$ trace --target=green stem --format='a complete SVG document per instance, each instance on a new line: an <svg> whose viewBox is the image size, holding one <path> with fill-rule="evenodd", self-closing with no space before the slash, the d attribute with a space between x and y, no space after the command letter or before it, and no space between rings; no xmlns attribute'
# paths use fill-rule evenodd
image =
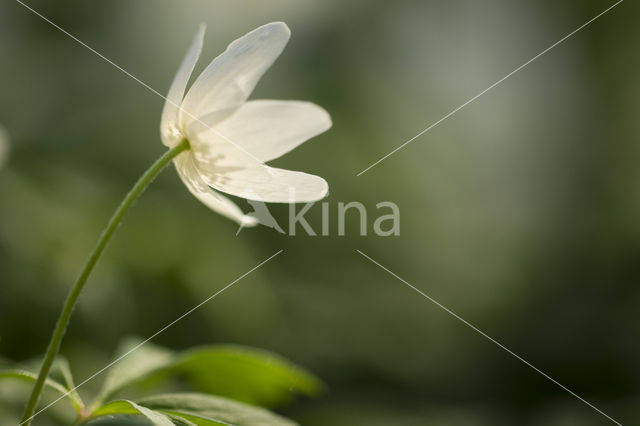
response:
<svg viewBox="0 0 640 426"><path fill-rule="evenodd" d="M51 338L49 342L41 368L27 405L20 425L30 426L39 399L53 362L57 354L75 305L89 276L105 248L127 212L136 200L154 179L177 155L190 148L188 140L183 139L179 144L163 154L140 178L126 196L111 217L106 227L100 236L95 247L91 253L79 276L70 291L65 301Z"/></svg>

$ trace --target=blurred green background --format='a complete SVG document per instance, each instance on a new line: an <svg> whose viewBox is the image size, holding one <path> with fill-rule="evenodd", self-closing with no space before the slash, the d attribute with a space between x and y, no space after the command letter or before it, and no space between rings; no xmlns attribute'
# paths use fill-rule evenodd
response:
<svg viewBox="0 0 640 426"><path fill-rule="evenodd" d="M175 350L219 341L270 349L317 373L328 385L328 393L315 400L299 400L279 411L307 425L599 425L611 422L355 252L363 251L622 423L640 423L640 65L638 5L627 1L367 173L356 178L358 172L597 14L614 2L518 0L388 1L379 0L173 1L166 0L58 1L30 0L28 4L157 90L165 93L200 21L209 24L199 71L235 38L266 22L283 19L293 32L287 49L261 82L252 98L307 99L326 107L334 121L334 128L273 163L277 166L321 175L329 181L332 236L336 234L337 202L360 201L369 208L371 228L379 201L393 201L402 209L400 237L359 237L357 217L352 217L344 237L283 236L265 227L242 231L237 238L235 224L211 212L188 193L172 169L163 173L131 211L89 282L62 347L79 381L107 363L118 342L127 334L147 337L281 248L285 252L153 340ZM10 154L0 172L0 357L17 361L42 354L64 297L109 215L142 171L163 152L158 127L164 101L12 0L0 2L0 123L10 136ZM0 424L14 421L25 394L0 386ZM321 220L318 205L307 216L318 230ZM287 219L286 205L271 210L282 224ZM83 388L86 394L99 385L99 377Z"/></svg>

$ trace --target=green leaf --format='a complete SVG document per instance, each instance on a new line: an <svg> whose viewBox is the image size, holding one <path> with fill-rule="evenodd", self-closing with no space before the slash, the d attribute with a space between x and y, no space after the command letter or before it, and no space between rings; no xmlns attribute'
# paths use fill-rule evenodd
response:
<svg viewBox="0 0 640 426"><path fill-rule="evenodd" d="M55 360L49 375L51 379L63 382L66 388L70 393L75 400L81 401L81 398L76 389L73 378L68 361L63 356L58 356Z"/></svg>
<svg viewBox="0 0 640 426"><path fill-rule="evenodd" d="M232 345L213 345L194 348L177 355L168 349L149 343L139 346L142 340L129 338L120 348L116 359L132 351L111 369L94 406L98 406L124 388L145 380L165 379L175 376L185 379L196 391L223 396L259 406L274 407L289 402L295 393L311 396L318 395L324 388L320 380L308 372L277 355L267 351Z"/></svg>
<svg viewBox="0 0 640 426"><path fill-rule="evenodd" d="M129 338L122 343L116 353L114 366L110 369L95 404L98 405L126 387L145 378L150 374L170 365L174 359L174 353L170 350L153 344L148 342L144 343L141 339L133 338Z"/></svg>
<svg viewBox="0 0 640 426"><path fill-rule="evenodd" d="M102 406L96 410L91 414L90 419L112 415L124 414L140 414L129 401L125 400L116 400L108 403Z"/></svg>
<svg viewBox="0 0 640 426"><path fill-rule="evenodd" d="M168 415L176 425L181 426L205 426L226 425L230 425L230 423L224 423L192 414L164 411L164 413Z"/></svg>
<svg viewBox="0 0 640 426"><path fill-rule="evenodd" d="M180 355L167 370L186 378L196 391L224 396L237 400L260 406L273 407L288 402L295 392L309 396L317 395L323 388L322 382L313 375L289 362L281 357L266 351L231 345L216 345L189 350Z"/></svg>
<svg viewBox="0 0 640 426"><path fill-rule="evenodd" d="M83 401L80 398L76 392L69 392L69 389L55 380L48 378L45 382L45 387L55 391L60 394L68 398L78 412L82 411L84 407ZM35 383L38 374L29 371L18 369L13 369L11 370L4 370L0 371L0 379L13 379L26 381Z"/></svg>
<svg viewBox="0 0 640 426"><path fill-rule="evenodd" d="M93 412L88 421L93 420L100 417L118 415L141 415L150 421L154 426L174 426L174 424L167 415L137 404L128 400L116 400L104 405L97 410Z"/></svg>
<svg viewBox="0 0 640 426"><path fill-rule="evenodd" d="M181 417L194 424L208 426L214 424L229 424L237 426L292 426L297 424L289 420L264 409L224 398L204 394L192 393L178 393L153 396L138 401L139 405L174 416Z"/></svg>
<svg viewBox="0 0 640 426"><path fill-rule="evenodd" d="M57 358L54 362L50 371L50 377L60 382L64 383L65 387L71 389L75 387L73 379L68 362L65 358Z"/></svg>
<svg viewBox="0 0 640 426"><path fill-rule="evenodd" d="M165 412L171 419L175 425L180 426L202 426L198 424L191 421L186 418L184 414L180 416L173 414L167 413ZM219 423L208 423L211 424L221 424ZM207 426L206 423L205 426Z"/></svg>

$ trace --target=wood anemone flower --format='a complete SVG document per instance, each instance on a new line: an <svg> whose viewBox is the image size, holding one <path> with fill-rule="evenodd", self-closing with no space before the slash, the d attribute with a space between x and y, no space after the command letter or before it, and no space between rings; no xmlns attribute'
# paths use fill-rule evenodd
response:
<svg viewBox="0 0 640 426"><path fill-rule="evenodd" d="M329 114L322 108L310 102L275 100L247 100L260 78L282 52L290 36L290 29L281 21L261 26L231 43L224 52L213 60L193 83L185 95L186 87L201 52L204 34L204 25L200 28L170 88L161 118L161 135L163 144L171 148L187 140L191 148L174 159L174 163L181 178L192 194L211 209L246 226L258 224L257 218L244 214L237 205L219 192L261 202L311 202L324 198L328 191L328 183L320 177L300 172L268 167L265 163L281 156L313 137L329 129L332 124Z"/></svg>

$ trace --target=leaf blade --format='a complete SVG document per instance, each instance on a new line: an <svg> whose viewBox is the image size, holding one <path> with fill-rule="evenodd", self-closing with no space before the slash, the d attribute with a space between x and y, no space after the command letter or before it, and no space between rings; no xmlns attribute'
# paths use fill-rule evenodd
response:
<svg viewBox="0 0 640 426"><path fill-rule="evenodd" d="M236 345L210 345L193 348L178 354L168 349L149 343L140 346L143 340L130 338L121 346L115 359L126 356L109 372L102 389L92 407L97 407L126 387L146 381L163 380L175 378L185 379L198 392L213 394L268 408L282 405L288 402L297 394L314 396L325 390L322 381L309 372L280 356L268 351Z"/></svg>
<svg viewBox="0 0 640 426"><path fill-rule="evenodd" d="M139 405L132 401L122 399L110 402L95 410L87 420L88 421L107 416L128 415L141 415L149 420L156 426L175 426L168 416L157 411Z"/></svg>
<svg viewBox="0 0 640 426"><path fill-rule="evenodd" d="M58 356L55 361L50 373L50 378L54 378L57 373L60 377L64 385L76 401L80 401L82 404L82 400L76 388L71 371L70 366L66 358Z"/></svg>
<svg viewBox="0 0 640 426"><path fill-rule="evenodd" d="M210 421L237 426L293 426L297 423L262 408L253 406L225 398L210 395L195 393L176 393L157 395L136 401L140 405L158 411L164 412L173 415L182 416L199 426L198 418L204 421Z"/></svg>
<svg viewBox="0 0 640 426"><path fill-rule="evenodd" d="M110 398L124 388L137 382L165 367L170 366L175 356L173 351L142 340L138 338L128 338L121 344L116 352L114 366L109 371L99 394L94 403L94 406L100 405L104 401Z"/></svg>
<svg viewBox="0 0 640 426"><path fill-rule="evenodd" d="M172 366L166 370L185 377L196 391L223 396L251 404L269 407L281 405L289 401L295 393L311 396L321 393L324 388L323 383L315 376L285 359L271 352L234 345L211 345L189 350L178 356Z"/></svg>
<svg viewBox="0 0 640 426"><path fill-rule="evenodd" d="M55 391L61 395L69 399L76 411L81 412L84 408L84 403L76 392L69 392L69 389L60 383L48 377L45 382L45 387ZM12 369L10 370L4 370L0 371L0 379L13 379L31 382L35 383L38 374L26 370L18 369Z"/></svg>
<svg viewBox="0 0 640 426"><path fill-rule="evenodd" d="M225 423L200 416L192 414L182 412L174 411L162 411L163 413L168 415L178 426L214 426L219 425L234 426L238 426L229 423Z"/></svg>

